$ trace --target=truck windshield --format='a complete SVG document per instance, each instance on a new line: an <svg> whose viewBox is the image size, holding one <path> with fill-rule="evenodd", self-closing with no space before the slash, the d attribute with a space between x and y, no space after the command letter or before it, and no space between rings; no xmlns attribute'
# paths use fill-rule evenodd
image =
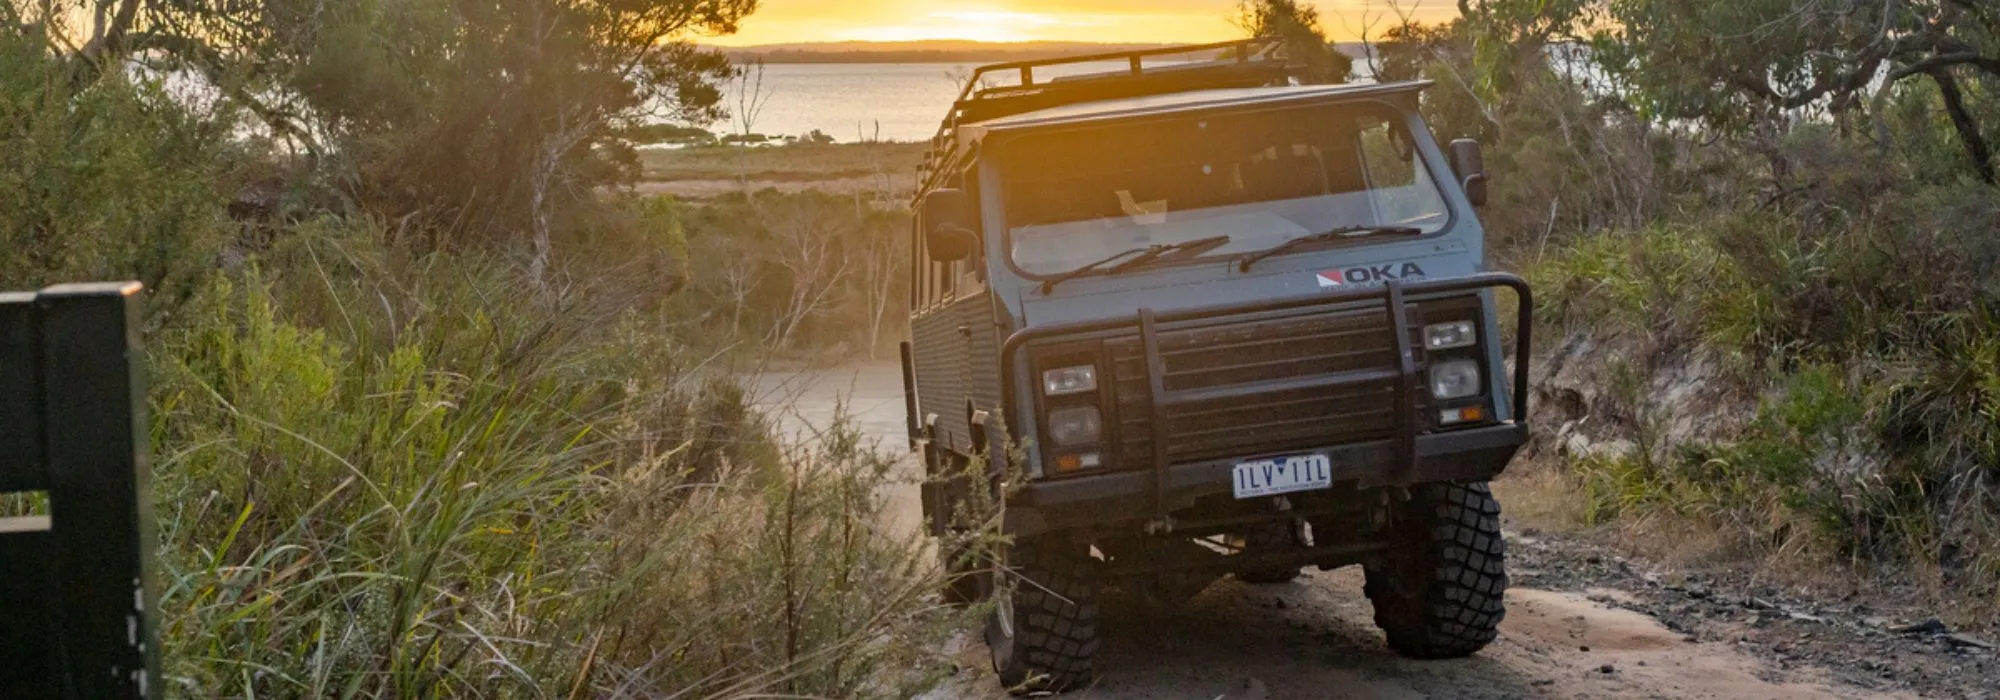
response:
<svg viewBox="0 0 2000 700"><path fill-rule="evenodd" d="M1230 243L1204 252L1200 258L1228 257L1275 247L1291 239L1345 227L1398 225L1431 234L1445 226L1449 218L1444 201L1421 157L1416 157L1401 114L1374 102L1260 112L1175 118L1026 136L1009 144L1001 155L1011 252L1016 265L1027 273L1044 276L1061 273L1118 251L1226 235Z"/></svg>

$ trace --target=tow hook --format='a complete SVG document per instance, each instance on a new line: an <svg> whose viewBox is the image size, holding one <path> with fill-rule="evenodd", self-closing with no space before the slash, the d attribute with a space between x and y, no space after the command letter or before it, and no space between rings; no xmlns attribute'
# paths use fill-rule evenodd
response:
<svg viewBox="0 0 2000 700"><path fill-rule="evenodd" d="M1161 517L1148 522L1145 527L1146 534L1155 536L1168 534L1172 533L1175 527L1174 520L1170 517Z"/></svg>

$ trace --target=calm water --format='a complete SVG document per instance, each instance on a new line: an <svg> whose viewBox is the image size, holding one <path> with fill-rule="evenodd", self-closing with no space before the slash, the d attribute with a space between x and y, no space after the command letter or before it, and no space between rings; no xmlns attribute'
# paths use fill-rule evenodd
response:
<svg viewBox="0 0 2000 700"><path fill-rule="evenodd" d="M773 64L765 66L762 83L763 107L752 120L751 131L772 135L799 135L818 129L845 143L861 138L917 142L931 137L975 64L929 63L924 64ZM1118 70L1126 65L1118 62L1076 64L1036 70L1036 78ZM726 86L725 106L734 114L739 113L740 98L748 95L737 83ZM740 115L728 122L711 125L710 129L721 134L741 131Z"/></svg>

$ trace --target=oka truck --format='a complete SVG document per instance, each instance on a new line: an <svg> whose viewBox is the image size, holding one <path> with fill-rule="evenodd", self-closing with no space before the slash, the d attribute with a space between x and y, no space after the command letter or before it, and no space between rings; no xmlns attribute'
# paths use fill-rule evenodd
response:
<svg viewBox="0 0 2000 700"><path fill-rule="evenodd" d="M1494 640L1507 584L1498 506L1487 486L1525 442L1531 291L1518 276L1487 271L1479 218L1487 183L1478 143L1460 138L1441 148L1418 112L1426 82L1300 85L1278 42L1263 40L994 65L977 69L945 119L919 172L910 260L911 332L901 354L910 439L930 476L922 490L927 527L942 540L972 525L955 515L980 500L999 522L996 547L940 547L953 576L946 598L992 606L984 634L999 678L1016 690L1061 690L1091 681L1099 590L1114 588L1172 604L1226 575L1254 584L1287 583L1307 567L1363 566L1376 621L1393 650L1419 659L1468 656ZM1512 293L1512 352L1504 338L1497 289Z"/></svg>

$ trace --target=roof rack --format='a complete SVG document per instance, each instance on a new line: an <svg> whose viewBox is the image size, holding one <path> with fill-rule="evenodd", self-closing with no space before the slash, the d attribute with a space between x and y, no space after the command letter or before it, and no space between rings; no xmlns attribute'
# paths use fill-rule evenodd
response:
<svg viewBox="0 0 2000 700"><path fill-rule="evenodd" d="M993 64L976 68L932 139L919 173L920 194L934 188L957 155L957 127L966 122L986 120L1077 103L1208 89L1266 85L1289 76L1293 69L1281 55L1282 38L1261 37L1244 40ZM1123 60L1130 69L1036 80L1035 69L1051 66ZM1207 53L1209 60L1148 65L1146 59ZM1006 73L1018 73L1019 84L980 88L986 77Z"/></svg>

